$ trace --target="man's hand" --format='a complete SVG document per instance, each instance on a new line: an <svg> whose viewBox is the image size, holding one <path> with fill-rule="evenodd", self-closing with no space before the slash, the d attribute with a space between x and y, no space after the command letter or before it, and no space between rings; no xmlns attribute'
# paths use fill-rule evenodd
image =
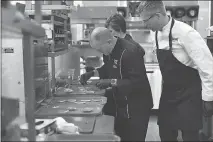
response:
<svg viewBox="0 0 213 142"><path fill-rule="evenodd" d="M204 113L204 116L209 117L211 117L213 114L213 101L203 101L203 107L204 111L203 109Z"/></svg>
<svg viewBox="0 0 213 142"><path fill-rule="evenodd" d="M105 89L109 87L111 87L111 79L102 79L100 80L96 83L96 86L101 89Z"/></svg>
<svg viewBox="0 0 213 142"><path fill-rule="evenodd" d="M93 75L94 77L94 71L90 71L90 72L85 73L81 75L80 79L80 83L83 85L87 84L87 82Z"/></svg>

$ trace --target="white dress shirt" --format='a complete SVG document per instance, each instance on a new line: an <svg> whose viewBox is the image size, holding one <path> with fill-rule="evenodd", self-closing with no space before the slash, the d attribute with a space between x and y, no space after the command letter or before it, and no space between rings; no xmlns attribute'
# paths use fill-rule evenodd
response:
<svg viewBox="0 0 213 142"><path fill-rule="evenodd" d="M197 31L190 26L182 22L175 20L175 22L172 31L172 35L173 39L172 44L172 52L173 54L179 61L187 66L197 69L201 78L202 84L202 99L205 101L213 101L213 57L205 41L204 40ZM164 49L168 50L169 48L169 35L171 23L171 17L169 23L165 26L163 27L162 31L158 31L158 37L159 49ZM155 50L156 48L155 39L154 42Z"/></svg>

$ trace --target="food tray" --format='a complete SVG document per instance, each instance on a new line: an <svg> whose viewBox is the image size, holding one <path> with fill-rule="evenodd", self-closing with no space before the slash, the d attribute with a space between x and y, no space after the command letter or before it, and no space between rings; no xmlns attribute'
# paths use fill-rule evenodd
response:
<svg viewBox="0 0 213 142"><path fill-rule="evenodd" d="M96 87L97 86L91 85L84 85L86 86L78 85L73 85L73 86L68 89L68 88L61 87L56 91L54 96L58 97L62 97L75 95L93 95L104 96L105 92L105 90L101 90Z"/></svg>
<svg viewBox="0 0 213 142"><path fill-rule="evenodd" d="M72 135L56 134L54 135L48 136L46 140L47 141L92 141L90 142L99 141L105 141L109 142L110 141L115 142L119 142L120 140L120 138L118 136L109 134L96 134L88 135L90 134L78 135Z"/></svg>
<svg viewBox="0 0 213 142"><path fill-rule="evenodd" d="M87 105L105 105L107 101L107 98L103 96L74 96L70 97L56 97L52 98L52 100L48 103L51 104L56 105L67 104L65 105L70 104L78 104L77 102L86 102ZM78 103L80 104L82 103Z"/></svg>
<svg viewBox="0 0 213 142"><path fill-rule="evenodd" d="M53 105L49 106L46 106L42 107L36 111L35 115L36 117L43 116L97 116L102 114L102 112L103 106L99 105L101 106L92 106L88 107L88 106L84 104L79 104L81 105L77 104L79 105L75 105L69 106L69 107L76 108L76 110L74 111L69 111L68 107L67 108L59 106L58 108L53 108ZM85 109L86 108L87 111L84 111ZM92 111L89 110L92 109Z"/></svg>
<svg viewBox="0 0 213 142"><path fill-rule="evenodd" d="M53 98L51 102L48 104L44 106L43 106L35 112L36 117L43 116L84 116L97 116L102 114L102 110L105 103L106 104L107 99L104 97L85 97L81 96L83 97L71 97L67 98L63 97L59 97Z"/></svg>

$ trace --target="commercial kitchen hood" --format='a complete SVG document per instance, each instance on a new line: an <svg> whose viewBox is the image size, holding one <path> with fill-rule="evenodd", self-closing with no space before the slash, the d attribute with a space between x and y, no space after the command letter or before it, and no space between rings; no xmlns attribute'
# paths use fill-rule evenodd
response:
<svg viewBox="0 0 213 142"><path fill-rule="evenodd" d="M127 29L142 29L142 30L146 29L139 15L136 11L137 7L141 3L137 1L136 2L128 1L127 7L110 6L104 6L84 7L79 7L78 6L77 11L72 11L69 15L71 19L71 23L74 24L104 24L107 18L113 14L114 13L120 13L126 15L123 17L125 17L127 24ZM171 13L174 18L181 21L195 21L198 19L199 9L198 1L164 1L167 11Z"/></svg>
<svg viewBox="0 0 213 142"><path fill-rule="evenodd" d="M71 13L69 15L71 19L71 24L104 24L107 18L111 16L113 14L118 12L118 9L121 7L112 6L103 6L101 7L80 7L76 10L78 11L74 11ZM127 26L127 30L128 28L135 29L143 29L145 28L141 21L143 21L138 17L131 17L127 15L126 18ZM127 14L128 12L128 8L126 7L122 7L122 8L126 10Z"/></svg>

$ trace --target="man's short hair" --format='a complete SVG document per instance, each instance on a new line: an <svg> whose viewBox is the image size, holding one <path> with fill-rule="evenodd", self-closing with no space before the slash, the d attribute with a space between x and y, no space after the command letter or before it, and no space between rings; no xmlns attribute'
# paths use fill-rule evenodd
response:
<svg viewBox="0 0 213 142"><path fill-rule="evenodd" d="M144 12L147 12L151 14L160 13L164 15L166 15L166 12L165 7L163 1L159 0L148 0L146 1L142 1L138 7L137 10L137 12L141 13L140 14Z"/></svg>
<svg viewBox="0 0 213 142"><path fill-rule="evenodd" d="M126 33L126 22L123 16L117 13L112 15L106 20L105 26L107 29L110 25L112 28L113 29L118 32L119 32L123 31L121 32Z"/></svg>

